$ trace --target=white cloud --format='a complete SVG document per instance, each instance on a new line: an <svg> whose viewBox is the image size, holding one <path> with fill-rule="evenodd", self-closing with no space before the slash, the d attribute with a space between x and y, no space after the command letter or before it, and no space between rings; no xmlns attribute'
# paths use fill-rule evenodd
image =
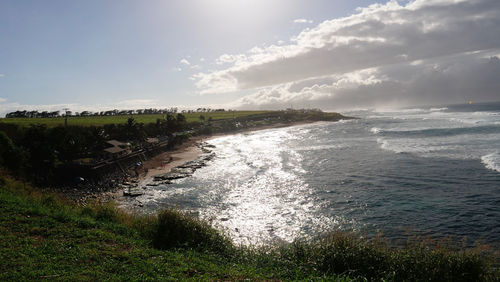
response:
<svg viewBox="0 0 500 282"><path fill-rule="evenodd" d="M189 67L189 69L197 70L201 70L202 68L201 66L197 64L194 64L190 63L187 59L183 59L179 62L183 65L187 67ZM176 67L178 68L173 68L177 71L182 71L182 68ZM203 57L200 61L204 61Z"/></svg>
<svg viewBox="0 0 500 282"><path fill-rule="evenodd" d="M157 100L149 99L132 99L128 100L124 100L117 103L118 108L128 108L133 109L146 108L150 108L150 107L154 108L158 106L158 102Z"/></svg>
<svg viewBox="0 0 500 282"><path fill-rule="evenodd" d="M205 58L201 57L203 58L200 58L200 62L205 62Z"/></svg>
<svg viewBox="0 0 500 282"><path fill-rule="evenodd" d="M3 98L0 97L0 103L6 102L7 100Z"/></svg>
<svg viewBox="0 0 500 282"><path fill-rule="evenodd" d="M500 59L491 52L481 52L474 55L462 54L435 59L421 60L418 64L406 63L396 64L338 75L313 78L260 89L256 93L244 97L233 103L232 107L243 108L280 108L287 107L292 104L298 107L314 106L326 109L339 109L375 107L422 105L462 103L469 100L479 101L491 101L498 100L498 89L500 89Z"/></svg>
<svg viewBox="0 0 500 282"><path fill-rule="evenodd" d="M463 90L457 91L453 85L446 86L445 81L459 82L463 79L475 85L463 85L467 89L475 89L484 100L494 98L490 88L496 82L488 80L492 75L487 70L497 75L497 68L487 69L492 65L496 66L497 62L492 59L480 60L476 53L500 52L500 0L473 0L469 1L447 0L416 0L403 5L393 0L385 4L375 4L365 8L360 8L356 14L347 17L326 21L311 29L306 29L292 39L291 44L252 48L248 53L220 56L216 62L227 66L219 70L196 74L196 85L202 93L219 93L253 89L257 92L249 97L242 98L238 103L252 105L276 104L280 101L296 100L335 101L341 104L370 101L374 103L377 98L405 99L414 103L424 101L443 101L456 100L459 95L465 95ZM326 77L330 79L329 83L317 83L303 88L299 91L289 91L291 86L307 82L322 81ZM365 76L371 73L372 83L368 84L354 80L351 76L355 74ZM429 94L431 90L430 85L446 92ZM450 56L462 62L454 64L448 60ZM472 73L467 77L468 69L475 69L479 74ZM481 83L482 75L490 84Z"/></svg>
<svg viewBox="0 0 500 282"><path fill-rule="evenodd" d="M313 20L309 20L302 18L298 19L296 19L292 22L297 23L305 23L312 24L313 22Z"/></svg>
<svg viewBox="0 0 500 282"><path fill-rule="evenodd" d="M220 65L225 64L239 62L246 61L247 57L246 56L242 54L238 55L233 55L223 54L216 60L216 64Z"/></svg>
<svg viewBox="0 0 500 282"><path fill-rule="evenodd" d="M0 74L0 78L2 77L6 77L5 76L4 74Z"/></svg>

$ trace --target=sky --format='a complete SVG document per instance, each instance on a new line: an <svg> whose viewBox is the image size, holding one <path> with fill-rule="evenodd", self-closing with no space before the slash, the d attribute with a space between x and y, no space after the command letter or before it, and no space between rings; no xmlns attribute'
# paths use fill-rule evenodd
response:
<svg viewBox="0 0 500 282"><path fill-rule="evenodd" d="M126 0L63 0L33 1L1 0L0 5L0 117L14 110L60 110L67 107L73 111L114 109L163 108L171 107L190 108L202 107L242 109L320 108L324 110L346 111L352 109L383 108L464 103L470 100L477 102L500 101L500 0L337 1L333 0L157 0L144 1Z"/></svg>

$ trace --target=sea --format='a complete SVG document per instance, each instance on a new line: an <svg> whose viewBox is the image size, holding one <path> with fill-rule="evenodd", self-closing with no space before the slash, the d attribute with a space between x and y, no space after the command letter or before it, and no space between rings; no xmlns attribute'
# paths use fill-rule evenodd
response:
<svg viewBox="0 0 500 282"><path fill-rule="evenodd" d="M485 103L430 107L409 108L394 110L363 110L342 113L359 119L323 122L234 134L208 140L217 156L206 166L196 171L192 177L176 180L173 184L147 188L147 193L133 200L140 203L140 212L149 213L169 207L174 207L209 221L231 237L237 244L259 244L273 242L290 242L298 238L309 238L337 230L358 232L369 236L379 234L396 241L418 236L437 238L454 238L472 245L478 243L497 244L500 240L500 103Z"/></svg>

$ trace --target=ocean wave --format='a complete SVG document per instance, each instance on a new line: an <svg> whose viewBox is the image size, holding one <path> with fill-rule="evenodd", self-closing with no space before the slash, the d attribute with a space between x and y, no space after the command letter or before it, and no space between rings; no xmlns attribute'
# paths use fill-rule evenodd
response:
<svg viewBox="0 0 500 282"><path fill-rule="evenodd" d="M341 124L345 123L356 122L356 120L354 119L341 119L336 122L338 123L343 123ZM327 122L324 122L324 124L327 124Z"/></svg>
<svg viewBox="0 0 500 282"><path fill-rule="evenodd" d="M413 108L409 109L377 109L373 112L378 113L416 113L422 112L426 112L430 111L425 109L419 108Z"/></svg>
<svg viewBox="0 0 500 282"><path fill-rule="evenodd" d="M297 147L296 150L299 151L316 151L321 150L338 149L342 149L347 147L347 145L345 144L332 144L330 145L315 145L311 146Z"/></svg>
<svg viewBox="0 0 500 282"><path fill-rule="evenodd" d="M448 109L447 107L444 107L440 108L430 108L429 111L434 112L440 112L448 110Z"/></svg>
<svg viewBox="0 0 500 282"><path fill-rule="evenodd" d="M399 109L378 109L373 112L378 113L382 113L401 114L426 114L436 112L443 112L449 110L449 108L445 107L438 107L440 108L434 107L436 108L419 108Z"/></svg>
<svg viewBox="0 0 500 282"><path fill-rule="evenodd" d="M447 122L453 124L459 124L471 126L494 124L498 124L500 116L498 113L488 112L454 112L432 111L426 111L428 112L412 113L403 113L394 115L390 117L382 116L371 116L368 118L390 118L394 120L409 121L423 121L430 122L434 121L441 122Z"/></svg>
<svg viewBox="0 0 500 282"><path fill-rule="evenodd" d="M453 126L439 127L436 126L432 127L398 128L382 129L373 126L370 131L374 134L378 134L383 133L384 135L406 137L410 138L419 137L442 137L464 135L497 135L500 131L500 127L497 125L487 125L483 126L471 126L451 127Z"/></svg>
<svg viewBox="0 0 500 282"><path fill-rule="evenodd" d="M377 138L377 143L380 144L380 148L387 150L394 151L394 150L388 148L388 141L382 138Z"/></svg>
<svg viewBox="0 0 500 282"><path fill-rule="evenodd" d="M415 147L411 150L406 146L404 146L398 145L393 142L389 142L388 140L381 138L377 138L377 142L380 146L380 148L385 150L394 152L395 153L404 153L415 152Z"/></svg>
<svg viewBox="0 0 500 282"><path fill-rule="evenodd" d="M499 172L500 172L500 154L497 152L482 156L481 159L482 163L484 164L486 168Z"/></svg>
<svg viewBox="0 0 500 282"><path fill-rule="evenodd" d="M449 149L449 147L441 146L437 146L435 145L418 142L415 140L387 139L381 138L377 138L377 142L380 146L380 148L389 151L400 154L401 153L409 153L416 154L422 157L430 157L429 153L432 153L436 151L442 150Z"/></svg>

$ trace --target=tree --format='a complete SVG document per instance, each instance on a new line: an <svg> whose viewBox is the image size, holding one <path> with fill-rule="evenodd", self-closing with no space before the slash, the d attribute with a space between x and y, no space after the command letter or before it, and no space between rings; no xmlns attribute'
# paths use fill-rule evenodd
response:
<svg viewBox="0 0 500 282"><path fill-rule="evenodd" d="M39 169L40 172L48 170L55 167L55 165L57 158L54 147L51 143L49 139L47 127L44 125L32 125L27 129L21 142L21 145L29 151L30 157L29 163L34 168Z"/></svg>
<svg viewBox="0 0 500 282"><path fill-rule="evenodd" d="M0 165L1 165L10 169L13 171L18 171L21 167L25 159L25 155L21 149L14 145L12 141L4 132L0 131Z"/></svg>
<svg viewBox="0 0 500 282"><path fill-rule="evenodd" d="M180 129L184 128L187 122L186 118L183 114L179 113L177 115L177 127Z"/></svg>
<svg viewBox="0 0 500 282"><path fill-rule="evenodd" d="M124 135L130 140L143 140L145 137L144 124L140 123L137 123L136 120L132 117L131 117L127 119L127 123L125 125L125 130Z"/></svg>

